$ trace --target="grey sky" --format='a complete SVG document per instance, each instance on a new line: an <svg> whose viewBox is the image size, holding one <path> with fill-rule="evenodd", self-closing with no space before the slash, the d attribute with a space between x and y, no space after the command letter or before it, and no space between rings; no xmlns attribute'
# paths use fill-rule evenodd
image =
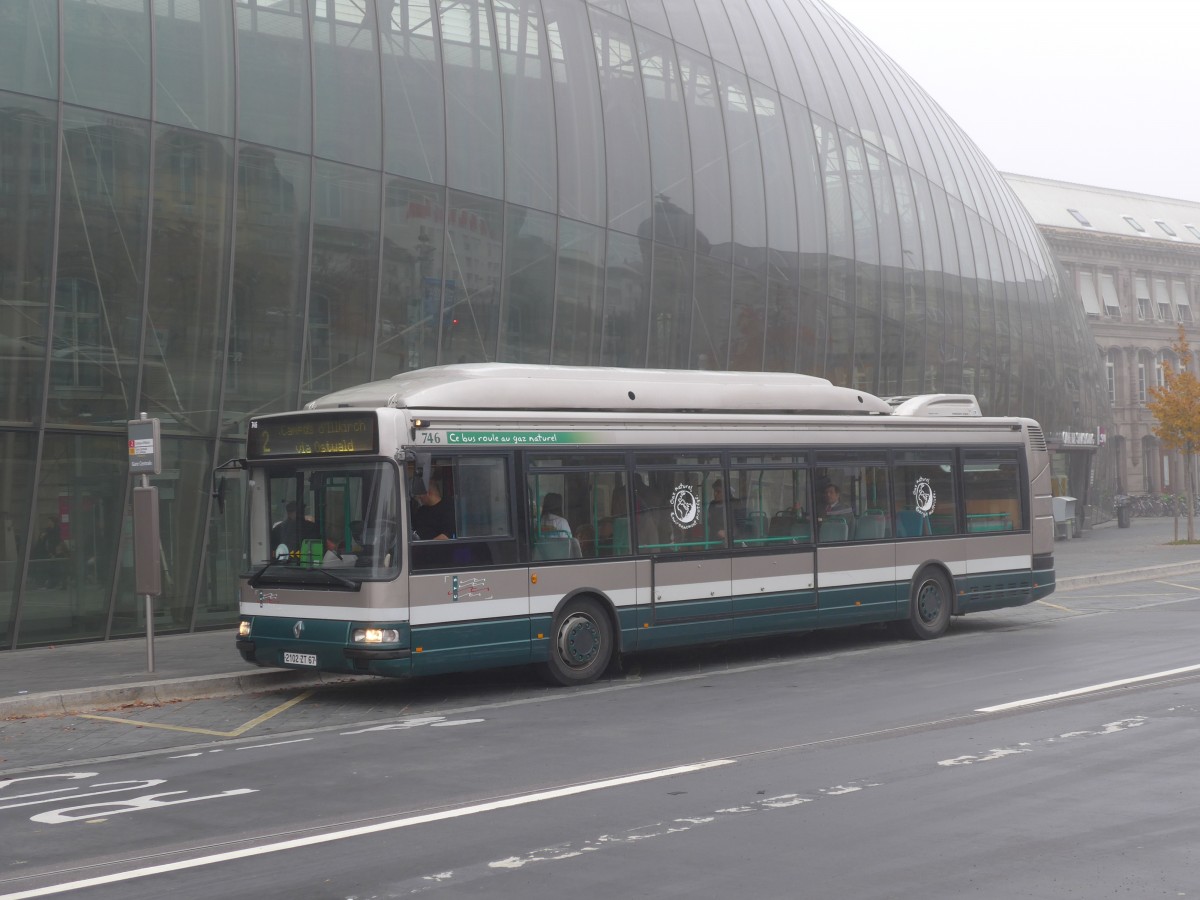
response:
<svg viewBox="0 0 1200 900"><path fill-rule="evenodd" d="M949 113L1000 170L1009 172L1200 202L1200 65L1195 51L1200 39L1200 0L825 0L894 59Z"/></svg>

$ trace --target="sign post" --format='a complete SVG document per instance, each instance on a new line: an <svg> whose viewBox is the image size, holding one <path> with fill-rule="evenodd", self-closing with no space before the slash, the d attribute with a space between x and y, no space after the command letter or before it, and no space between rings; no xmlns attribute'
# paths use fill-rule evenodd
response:
<svg viewBox="0 0 1200 900"><path fill-rule="evenodd" d="M143 411L139 419L128 421L129 472L140 476L141 484L133 488L133 525L135 576L135 592L145 595L145 610L148 671L154 672L153 626L154 621L153 598L161 594L160 536L158 489L149 485L149 474L161 475L161 443L160 420L148 418Z"/></svg>

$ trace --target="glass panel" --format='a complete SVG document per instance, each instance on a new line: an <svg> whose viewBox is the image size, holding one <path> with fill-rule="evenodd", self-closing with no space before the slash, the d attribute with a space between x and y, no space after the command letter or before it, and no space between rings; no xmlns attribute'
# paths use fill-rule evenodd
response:
<svg viewBox="0 0 1200 900"><path fill-rule="evenodd" d="M676 42L698 51L706 56L709 50L703 27L694 0L671 0L665 7L672 34Z"/></svg>
<svg viewBox="0 0 1200 900"><path fill-rule="evenodd" d="M858 136L844 129L839 129L844 156L846 184L849 190L850 210L854 236L854 256L860 262L878 263L879 259L879 238L876 225L875 200L864 145Z"/></svg>
<svg viewBox="0 0 1200 900"><path fill-rule="evenodd" d="M967 532L989 532L1019 530L1027 527L1022 508L1022 481L1018 455L1015 451L966 451L963 456L963 486Z"/></svg>
<svg viewBox="0 0 1200 900"><path fill-rule="evenodd" d="M765 194L768 244L778 254L772 256L771 268L781 265L795 266L795 257L798 247L797 207L787 130L779 95L752 82L754 119L762 145L763 180L769 187ZM811 215L811 210L804 209L805 217Z"/></svg>
<svg viewBox="0 0 1200 900"><path fill-rule="evenodd" d="M786 98L783 102L784 117L789 141L798 215L799 240L802 257L801 273L811 273L823 265L827 244L827 237L821 167L816 150L814 129L808 110ZM822 291L826 288L822 279L813 279L810 275L805 282L810 287Z"/></svg>
<svg viewBox="0 0 1200 900"><path fill-rule="evenodd" d="M608 227L630 234L649 234L651 202L650 152L640 74L630 24L610 15L597 12L591 15L604 117L607 181Z"/></svg>
<svg viewBox="0 0 1200 900"><path fill-rule="evenodd" d="M239 572L245 569L243 548L247 545L244 530L245 517L239 513L246 508L245 490L246 482L240 471L233 471L217 488L223 492L224 510L216 503L206 523L208 529L206 551L198 585L194 622L197 629L236 622L238 611L237 593L233 589ZM244 446L239 442L221 442L217 457L218 463L244 454Z"/></svg>
<svg viewBox="0 0 1200 900"><path fill-rule="evenodd" d="M853 257L854 251L851 227L852 221L851 204L841 149L838 143L837 134L831 123L813 115L812 126L816 143L817 162L825 190L826 229L830 254L847 259Z"/></svg>
<svg viewBox="0 0 1200 900"><path fill-rule="evenodd" d="M398 535L396 468L386 463L345 459L321 463L310 462L273 465L268 471L266 504L269 514L259 527L270 529L268 535L252 535L251 546L265 548L267 558L250 559L250 566L261 571L257 577L277 583L327 584L340 578L342 583L366 580L385 580L396 576L399 564L395 546ZM311 572L311 578L304 577L305 570L321 568L325 573ZM438 505L438 513L449 513L450 507Z"/></svg>
<svg viewBox="0 0 1200 900"><path fill-rule="evenodd" d="M198 597L196 589L211 489L209 446L207 442L163 438L163 474L153 479L158 490L162 571L162 594L154 600L155 632L189 631ZM131 508L126 508L123 526L126 545L122 552L112 623L112 636L144 633L144 597L135 592ZM233 593L232 581L225 585L226 592Z"/></svg>
<svg viewBox="0 0 1200 900"><path fill-rule="evenodd" d="M53 264L54 191L57 148L54 104L43 101L0 94L0 223L0 299L0 421L30 423L41 418L43 373L45 364L51 277Z"/></svg>
<svg viewBox="0 0 1200 900"><path fill-rule="evenodd" d="M765 371L793 372L798 370L798 350L799 324L797 287L795 283L772 278L768 283L766 334L766 346L763 367Z"/></svg>
<svg viewBox="0 0 1200 900"><path fill-rule="evenodd" d="M64 101L142 118L150 118L150 18L146 0L63 0Z"/></svg>
<svg viewBox="0 0 1200 900"><path fill-rule="evenodd" d="M383 15L380 26L383 78L384 164L386 171L433 183L444 183L445 121L440 45L430 0L376 0L385 12L390 9L390 15Z"/></svg>
<svg viewBox="0 0 1200 900"><path fill-rule="evenodd" d="M553 109L553 87L540 7L536 0L514 0L506 4L494 3L503 97L505 149L505 195L508 202L550 212L557 211L557 161L555 151L554 117L546 112Z"/></svg>
<svg viewBox="0 0 1200 900"><path fill-rule="evenodd" d="M601 105L596 56L587 17L581 14L577 0L543 0L554 85L559 167L559 212L564 216L599 225L606 224L606 217L603 115Z"/></svg>
<svg viewBox="0 0 1200 900"><path fill-rule="evenodd" d="M741 66L734 58L728 61L731 66L763 85L774 88L775 78L759 26L754 15L744 0L724 3L724 11L728 15L731 27L730 36L735 38L741 50L740 54ZM705 21L716 21L719 27L724 18L715 19L715 9L719 4L710 4L714 9L713 17ZM706 4L704 8L708 10L710 5ZM711 28L708 29L711 39Z"/></svg>
<svg viewBox="0 0 1200 900"><path fill-rule="evenodd" d="M24 554L32 542L26 539L29 528L30 505L33 498L33 477L36 448L36 436L28 433L2 432L0 436L0 495L3 499L0 509L0 650L8 649L13 643L13 619L16 614ZM31 603L31 591L49 579L50 571L43 571L36 582L31 569L24 596L24 603ZM47 515L33 519L35 540L46 524L54 527L53 536L57 536L57 521L46 522ZM38 557L53 559L53 555L40 546Z"/></svg>
<svg viewBox="0 0 1200 900"><path fill-rule="evenodd" d="M742 56L724 5L720 2L708 2L698 4L711 57L720 65L742 72L746 71Z"/></svg>
<svg viewBox="0 0 1200 900"><path fill-rule="evenodd" d="M439 359L442 364L466 362L491 361L495 359L498 333L503 231L502 204L498 201L451 192L447 222L447 250L445 259L444 290Z"/></svg>
<svg viewBox="0 0 1200 900"><path fill-rule="evenodd" d="M807 511L810 503L808 470L801 468L762 468L753 464L757 462L777 462L773 459L761 460L745 459L746 468L734 468L730 472L733 496L741 499L741 512L735 504L735 532L744 536L735 538L735 546L764 546L812 541L814 535L810 516ZM791 465L791 460L785 458L781 461Z"/></svg>
<svg viewBox="0 0 1200 900"><path fill-rule="evenodd" d="M452 187L496 198L503 197L503 142L498 64L485 0L439 0L439 17L445 78L447 134L447 184Z"/></svg>
<svg viewBox="0 0 1200 900"><path fill-rule="evenodd" d="M148 197L148 125L69 108L64 111L64 154L50 396L46 419L57 422L122 424L133 416L143 314L144 267Z"/></svg>
<svg viewBox="0 0 1200 900"><path fill-rule="evenodd" d="M702 257L696 257L696 278L693 299L691 351L692 356L690 368L701 369L722 370L727 367L730 321L732 267L726 263Z"/></svg>
<svg viewBox="0 0 1200 900"><path fill-rule="evenodd" d="M302 402L328 392L369 380L377 303L378 244L380 183L379 175L318 160L316 167L313 240L308 317L306 327Z"/></svg>
<svg viewBox="0 0 1200 900"><path fill-rule="evenodd" d="M303 334L303 310L307 287L309 228L310 163L308 159L244 145L238 159L238 201L231 331L226 376L225 428L242 433L246 415L295 409L299 398L299 366L280 366L279 360L300 360Z"/></svg>
<svg viewBox="0 0 1200 900"><path fill-rule="evenodd" d="M604 230L598 227L560 218L554 329L551 361L556 364L585 365L599 357L603 310L602 306L604 275Z"/></svg>
<svg viewBox="0 0 1200 900"><path fill-rule="evenodd" d="M692 268L693 256L676 248L654 243L653 284L648 367L679 369L688 368L691 325Z"/></svg>
<svg viewBox="0 0 1200 900"><path fill-rule="evenodd" d="M760 274L735 265L733 272L733 313L728 367L735 371L762 371L765 341L766 309L765 284Z"/></svg>
<svg viewBox="0 0 1200 900"><path fill-rule="evenodd" d="M229 137L233 130L233 47L232 20L227 6L202 0L154 0L155 54L155 118L161 122Z"/></svg>
<svg viewBox="0 0 1200 900"><path fill-rule="evenodd" d="M661 35L670 35L670 30L662 0L629 0L628 7L633 22L652 29Z"/></svg>
<svg viewBox="0 0 1200 900"><path fill-rule="evenodd" d="M142 409L169 416L170 428L210 436L216 429L221 357L225 342L233 167L232 142L183 130L159 126L156 144L154 218L150 264L149 314L143 356Z"/></svg>
<svg viewBox="0 0 1200 900"><path fill-rule="evenodd" d="M616 555L611 510L613 495L624 491L624 467L621 460L603 457L593 458L582 457L569 461L578 466L586 466L590 471L549 472L542 468L526 477L530 519L528 525L533 560L542 560ZM628 553L628 547L621 547L619 553Z"/></svg>
<svg viewBox="0 0 1200 900"><path fill-rule="evenodd" d="M669 460L665 458L639 457L634 482L637 551L641 554L656 555L667 552L688 552L721 550L727 547L727 531L724 504L716 498L723 490L722 474L715 458L705 460L700 458ZM667 462L668 468L644 468Z"/></svg>
<svg viewBox="0 0 1200 900"><path fill-rule="evenodd" d="M649 243L627 235L609 232L606 261L604 320L601 350L601 364L606 365L640 367L645 365L647 332L650 300L650 260L643 257L643 253L649 249Z"/></svg>
<svg viewBox="0 0 1200 900"><path fill-rule="evenodd" d="M238 86L239 97L238 126L240 139L305 153L311 149L311 79L307 24L302 5L288 4L269 6L239 2L237 8Z"/></svg>
<svg viewBox="0 0 1200 900"><path fill-rule="evenodd" d="M388 178L386 189L381 300L374 377L386 377L406 371L436 364L442 295L443 241L445 225L444 190L399 178Z"/></svg>
<svg viewBox="0 0 1200 900"><path fill-rule="evenodd" d="M374 7L369 3L326 2L312 4L314 16L312 21L314 82L314 151L316 155L355 165L376 168L380 167L380 77L379 58L376 52Z"/></svg>
<svg viewBox="0 0 1200 900"><path fill-rule="evenodd" d="M11 0L0 5L0 89L55 99L57 95L58 69L58 23L55 5L39 0Z"/></svg>
<svg viewBox="0 0 1200 900"><path fill-rule="evenodd" d="M457 566L473 566L516 561L516 544L512 537L507 457L463 456L459 457L435 457L424 474L427 492L419 495L412 509L413 549L413 567L417 569Z"/></svg>
<svg viewBox="0 0 1200 900"><path fill-rule="evenodd" d="M498 359L507 362L548 363L550 359L554 317L554 285L556 250L555 216L511 205L507 207L506 224L503 308L503 321Z"/></svg>
<svg viewBox="0 0 1200 900"><path fill-rule="evenodd" d="M894 503L896 511L896 535L900 538L908 538L957 533L957 507L954 490L953 467L953 454L949 451L905 451L895 453L894 478Z"/></svg>
<svg viewBox="0 0 1200 900"><path fill-rule="evenodd" d="M640 28L637 35L640 66L647 109L651 150L652 185L654 194L654 240L690 249L694 237L695 225L693 216L692 181L689 154L682 150L688 146L688 132L684 101L684 87L673 45L668 39Z"/></svg>
<svg viewBox="0 0 1200 900"><path fill-rule="evenodd" d="M765 264L767 240L763 169L752 98L746 77L719 66L718 71L728 145L733 215L733 239L736 246L736 260L739 264L755 267Z"/></svg>
<svg viewBox="0 0 1200 900"><path fill-rule="evenodd" d="M41 564L30 564L30 597L23 605L18 644L22 646L103 637L107 628L114 567L118 564L128 467L125 436L93 436L46 433L40 477L37 487L35 531L39 536L53 529L48 542L55 546L34 552Z"/></svg>
<svg viewBox="0 0 1200 900"><path fill-rule="evenodd" d="M815 475L817 491L816 501L818 538L822 542L833 542L883 539L892 537L890 497L887 466L882 458L875 460L865 459L857 454L846 454L850 459L834 464L836 456L832 454L819 454Z"/></svg>
<svg viewBox="0 0 1200 900"><path fill-rule="evenodd" d="M691 142L695 206L696 248L698 253L729 259L731 253L732 221L729 163L717 85L710 60L678 46Z"/></svg>

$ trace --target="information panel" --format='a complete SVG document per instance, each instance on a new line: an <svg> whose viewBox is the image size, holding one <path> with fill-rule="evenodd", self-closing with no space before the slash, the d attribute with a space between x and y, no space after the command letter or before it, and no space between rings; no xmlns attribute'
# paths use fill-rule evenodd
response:
<svg viewBox="0 0 1200 900"><path fill-rule="evenodd" d="M379 452L378 423L375 411L321 411L301 415L273 417L269 419L252 419L249 425L247 455L248 459L307 456L334 456L350 454L371 454Z"/></svg>

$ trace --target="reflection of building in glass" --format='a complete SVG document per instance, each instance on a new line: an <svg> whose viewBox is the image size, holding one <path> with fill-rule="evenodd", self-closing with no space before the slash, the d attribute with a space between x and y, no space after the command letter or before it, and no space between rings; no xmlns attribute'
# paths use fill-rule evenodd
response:
<svg viewBox="0 0 1200 900"><path fill-rule="evenodd" d="M1163 450L1153 432L1156 422L1147 408L1148 390L1163 383L1164 367L1179 365L1172 348L1182 324L1194 354L1200 343L1200 203L1014 175L1004 176L1026 206L1074 284L1099 351L1112 418L1112 430L1106 436L1114 471L1108 491L1131 493L1154 492L1185 493L1182 455ZM1087 448L1087 436L1072 428L1058 436L1061 445L1060 460L1076 458Z"/></svg>
<svg viewBox="0 0 1200 900"><path fill-rule="evenodd" d="M0 540L0 647L141 632L132 580L124 422L143 411L162 420L166 453L161 488L165 567L160 630L185 630L232 621L232 573L241 565L239 516L213 514L208 479L215 462L239 455L249 414L292 408L327 391L432 363L493 360L589 365L803 371L881 394L974 391L986 412L1036 415L1050 432L1095 430L1108 410L1086 326L1033 222L977 148L901 70L818 0L680 2L592 5L575 0L368 0L361 2L221 0L144 4L64 0L0 6L0 519L12 522L12 538ZM51 516L69 552L53 561L34 556L34 536Z"/></svg>

